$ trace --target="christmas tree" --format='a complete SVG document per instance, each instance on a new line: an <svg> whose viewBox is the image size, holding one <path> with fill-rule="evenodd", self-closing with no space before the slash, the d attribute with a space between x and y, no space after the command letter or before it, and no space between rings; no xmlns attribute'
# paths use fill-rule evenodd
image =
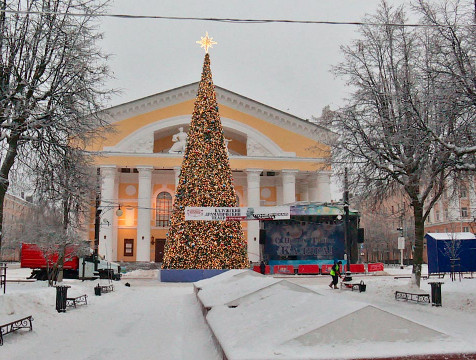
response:
<svg viewBox="0 0 476 360"><path fill-rule="evenodd" d="M246 245L240 221L185 221L184 211L186 206L201 207L232 207L236 205L236 195L232 181L232 175L215 93L210 66L210 56L206 52L201 79L196 99L176 193L170 228L167 235L163 265L163 269L230 269L247 268L249 264L247 258ZM207 34L206 40L210 41Z"/></svg>

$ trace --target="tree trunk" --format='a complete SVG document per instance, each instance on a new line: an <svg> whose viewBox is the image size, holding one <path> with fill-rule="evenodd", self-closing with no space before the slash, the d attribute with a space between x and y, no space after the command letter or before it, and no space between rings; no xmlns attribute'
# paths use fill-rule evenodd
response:
<svg viewBox="0 0 476 360"><path fill-rule="evenodd" d="M2 242L3 232L4 202L5 196L7 192L9 185L9 174L12 167L15 161L17 155L18 147L18 136L12 136L8 141L8 149L5 156L4 160L0 168L0 261L2 258Z"/></svg>
<svg viewBox="0 0 476 360"><path fill-rule="evenodd" d="M423 209L423 205L417 200L413 200L412 204L414 216L415 234L415 243L413 259L413 273L415 282L418 287L420 287L421 272L421 268L423 260L423 248L424 232Z"/></svg>

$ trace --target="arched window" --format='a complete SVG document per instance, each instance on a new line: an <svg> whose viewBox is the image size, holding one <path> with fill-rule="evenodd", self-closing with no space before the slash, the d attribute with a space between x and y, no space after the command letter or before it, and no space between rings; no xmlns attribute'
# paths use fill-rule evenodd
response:
<svg viewBox="0 0 476 360"><path fill-rule="evenodd" d="M167 192L162 192L157 195L156 204L156 227L168 227L172 211L172 196Z"/></svg>

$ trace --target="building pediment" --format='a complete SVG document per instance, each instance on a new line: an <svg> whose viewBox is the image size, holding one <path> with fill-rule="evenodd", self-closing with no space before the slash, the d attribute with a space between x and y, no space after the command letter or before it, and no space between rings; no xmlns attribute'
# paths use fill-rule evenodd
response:
<svg viewBox="0 0 476 360"><path fill-rule="evenodd" d="M266 105L218 86L216 86L217 101L220 107L223 106L260 119L281 128L308 138L320 143L326 144L328 139L331 134L329 130L310 122ZM198 82L190 84L119 105L105 110L112 124L118 123L124 120L176 105L187 101L194 100L196 96L198 88Z"/></svg>

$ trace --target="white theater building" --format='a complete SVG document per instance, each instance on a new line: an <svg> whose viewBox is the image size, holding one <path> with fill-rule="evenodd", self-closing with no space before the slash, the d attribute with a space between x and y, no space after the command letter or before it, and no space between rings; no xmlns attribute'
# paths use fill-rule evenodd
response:
<svg viewBox="0 0 476 360"><path fill-rule="evenodd" d="M91 146L90 150L99 151L102 156L95 158L101 174L101 210L99 241L99 254L109 260L122 261L161 262L167 230L183 155L181 151L188 131L199 83L195 83L116 106L107 110L114 132L109 133L102 142ZM330 186L329 147L324 144L329 135L329 131L312 123L217 86L216 90L222 124L227 142L234 183L240 206L272 206L292 203L298 201L327 202L331 201ZM248 245L249 261L259 261L259 221L242 222ZM91 216L89 238L94 240L94 216Z"/></svg>

